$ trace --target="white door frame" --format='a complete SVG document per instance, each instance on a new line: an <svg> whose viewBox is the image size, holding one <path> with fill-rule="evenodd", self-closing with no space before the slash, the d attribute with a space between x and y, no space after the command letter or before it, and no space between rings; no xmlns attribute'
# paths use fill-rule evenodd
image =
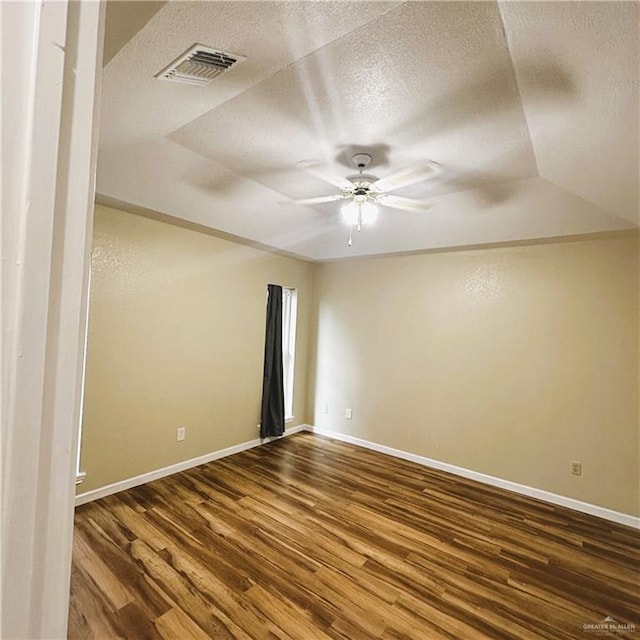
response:
<svg viewBox="0 0 640 640"><path fill-rule="evenodd" d="M64 639L67 634L76 463L87 296L87 285L92 227L97 141L97 117L101 73L104 3L93 0L32 0L31 2L2 2L2 371L2 567L0 637L15 639Z"/></svg>

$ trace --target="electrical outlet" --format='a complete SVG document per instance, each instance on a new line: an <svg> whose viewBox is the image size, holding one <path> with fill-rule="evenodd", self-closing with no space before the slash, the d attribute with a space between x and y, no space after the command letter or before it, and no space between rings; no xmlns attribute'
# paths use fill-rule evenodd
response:
<svg viewBox="0 0 640 640"><path fill-rule="evenodd" d="M352 410L351 408L347 408L345 412L345 418L351 420L352 418Z"/></svg>
<svg viewBox="0 0 640 640"><path fill-rule="evenodd" d="M581 476L582 472L582 463L579 461L571 461L570 464L570 468L571 474L579 476Z"/></svg>
<svg viewBox="0 0 640 640"><path fill-rule="evenodd" d="M186 428L184 427L178 427L177 430L177 441L184 441L186 436Z"/></svg>
<svg viewBox="0 0 640 640"><path fill-rule="evenodd" d="M328 414L328 404L325 404L322 410L323 414Z"/></svg>

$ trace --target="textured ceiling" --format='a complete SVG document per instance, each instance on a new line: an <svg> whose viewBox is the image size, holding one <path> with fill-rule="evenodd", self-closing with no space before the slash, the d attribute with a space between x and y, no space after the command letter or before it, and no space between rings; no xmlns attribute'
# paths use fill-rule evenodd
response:
<svg viewBox="0 0 640 640"><path fill-rule="evenodd" d="M166 3L152 0L140 1L119 0L107 2L105 22L105 40L103 54L103 64L107 65L118 52Z"/></svg>
<svg viewBox="0 0 640 640"><path fill-rule="evenodd" d="M105 51L112 52L103 74L98 189L100 196L163 213L315 260L552 237L633 228L639 224L638 4L609 2L247 2L155 2L152 10L136 11L135 4L108 12ZM430 200L434 207L422 213L381 208L377 223L356 235L351 248L336 205L281 205L282 200L334 194L336 189L302 170L296 162L318 159L328 172L351 174L348 159L356 151L369 151L374 158L369 171L380 177L426 159L440 162L444 171L436 180L398 190L398 195ZM154 75L196 41L248 57L246 61L203 88L155 80Z"/></svg>

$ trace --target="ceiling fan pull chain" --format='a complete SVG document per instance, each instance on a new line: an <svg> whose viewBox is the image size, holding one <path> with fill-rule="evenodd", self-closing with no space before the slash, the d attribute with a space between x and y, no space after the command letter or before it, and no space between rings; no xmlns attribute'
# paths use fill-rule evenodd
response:
<svg viewBox="0 0 640 640"><path fill-rule="evenodd" d="M349 232L348 245L349 247L352 246L352 225L349 225Z"/></svg>
<svg viewBox="0 0 640 640"><path fill-rule="evenodd" d="M359 203L358 208L357 228L356 226L357 233L361 231L362 219L362 207Z"/></svg>

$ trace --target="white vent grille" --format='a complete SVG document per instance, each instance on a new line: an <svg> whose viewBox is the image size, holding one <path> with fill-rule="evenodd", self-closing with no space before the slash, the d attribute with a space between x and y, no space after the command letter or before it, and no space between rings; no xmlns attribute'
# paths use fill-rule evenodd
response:
<svg viewBox="0 0 640 640"><path fill-rule="evenodd" d="M209 84L212 80L239 63L245 60L245 57L197 44L185 52L154 77L164 80L202 86Z"/></svg>

